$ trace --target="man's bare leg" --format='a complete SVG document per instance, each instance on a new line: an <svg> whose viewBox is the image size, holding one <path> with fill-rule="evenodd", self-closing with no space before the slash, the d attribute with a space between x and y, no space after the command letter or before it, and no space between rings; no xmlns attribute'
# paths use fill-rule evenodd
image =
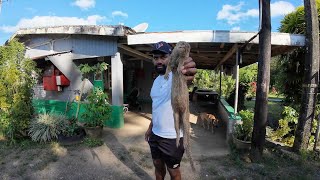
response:
<svg viewBox="0 0 320 180"><path fill-rule="evenodd" d="M180 168L179 167L174 169L168 168L167 168L169 172L171 179L172 180L181 180L181 175Z"/></svg>
<svg viewBox="0 0 320 180"><path fill-rule="evenodd" d="M163 160L159 159L155 159L154 158L153 163L155 167L155 170L156 180L163 180L165 177L166 173L165 164Z"/></svg>

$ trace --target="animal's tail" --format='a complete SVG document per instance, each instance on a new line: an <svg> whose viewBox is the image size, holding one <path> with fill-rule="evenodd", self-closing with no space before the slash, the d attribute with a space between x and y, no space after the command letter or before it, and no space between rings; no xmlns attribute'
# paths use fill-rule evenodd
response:
<svg viewBox="0 0 320 180"><path fill-rule="evenodd" d="M191 167L194 172L195 170L195 168L193 159L191 155L191 148L189 144L189 147L185 147L187 157L188 157L190 164Z"/></svg>
<svg viewBox="0 0 320 180"><path fill-rule="evenodd" d="M189 113L186 113L186 117L183 118L187 118L182 122L184 123L183 126L184 130L183 128L183 134L184 140L183 142L184 148L186 152L186 154L189 160L192 170L195 171L195 168L193 159L191 155L191 151L190 134L190 126L189 117Z"/></svg>

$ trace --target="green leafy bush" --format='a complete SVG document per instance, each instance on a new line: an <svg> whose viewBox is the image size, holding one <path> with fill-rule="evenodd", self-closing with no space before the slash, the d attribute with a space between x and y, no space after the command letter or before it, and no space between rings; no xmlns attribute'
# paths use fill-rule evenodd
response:
<svg viewBox="0 0 320 180"><path fill-rule="evenodd" d="M282 115L283 118L279 120L279 125L277 129L275 130L271 130L268 136L271 140L283 143L288 146L293 146L294 140L295 131L297 127L298 122L299 114L295 109L289 106L285 106ZM315 133L317 125L317 121L314 119L312 124L312 128L311 133ZM314 136L312 135L309 140L310 143L314 143Z"/></svg>
<svg viewBox="0 0 320 180"><path fill-rule="evenodd" d="M86 99L88 101L84 104L86 111L83 115L82 113L82 118L84 118L85 126L92 127L96 127L98 126L103 127L104 123L104 121L110 119L112 111L111 105L109 104L108 99L108 95L101 90L100 88L93 88L89 94Z"/></svg>
<svg viewBox="0 0 320 180"><path fill-rule="evenodd" d="M216 72L212 70L205 70L199 69L196 74L193 83L195 84L193 85L199 88L197 89L209 89L217 91L221 90L220 89L220 83L219 85L220 79L220 72ZM235 84L235 80L230 76L223 74L222 73L221 80L222 85L221 87L222 93L221 95L227 98L228 97L229 97L232 92L233 90L234 92Z"/></svg>
<svg viewBox="0 0 320 180"><path fill-rule="evenodd" d="M58 138L58 136L68 125L68 121L66 116L59 114L47 113L43 113L45 114L40 114L31 122L29 130L29 135L32 139L33 141L40 142L47 142Z"/></svg>
<svg viewBox="0 0 320 180"><path fill-rule="evenodd" d="M282 114L283 118L279 120L279 126L275 131L271 131L270 136L271 140L281 142L289 146L292 146L294 141L294 132L296 128L297 122L298 124L298 119L299 115L295 109L291 107L287 106L285 106L283 111Z"/></svg>
<svg viewBox="0 0 320 180"><path fill-rule="evenodd" d="M248 110L241 110L239 113L242 119L242 123L236 124L234 128L234 134L237 139L244 141L251 141L252 135L254 118L254 114L252 111Z"/></svg>
<svg viewBox="0 0 320 180"><path fill-rule="evenodd" d="M78 134L76 133L79 133L80 128L78 124L77 123L77 119L73 118L69 118L71 119L67 119L67 125L66 123L63 127L62 125L61 134L68 137L70 137L76 135Z"/></svg>
<svg viewBox="0 0 320 180"><path fill-rule="evenodd" d="M0 124L1 130L7 139L13 142L18 138L26 135L26 131L28 127L33 114L32 98L33 92L32 88L36 82L37 74L40 71L36 68L36 64L33 60L25 58L25 48L23 44L15 40L11 40L8 44L4 46L0 46L0 115Z"/></svg>

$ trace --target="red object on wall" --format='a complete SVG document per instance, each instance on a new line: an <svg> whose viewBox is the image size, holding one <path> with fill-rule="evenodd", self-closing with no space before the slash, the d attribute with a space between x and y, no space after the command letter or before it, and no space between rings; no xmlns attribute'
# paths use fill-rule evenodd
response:
<svg viewBox="0 0 320 180"><path fill-rule="evenodd" d="M43 84L44 90L51 91L58 91L58 87L56 83L56 77L54 76L44 76L43 79Z"/></svg>
<svg viewBox="0 0 320 180"><path fill-rule="evenodd" d="M52 64L45 72L43 78L43 84L44 90L51 91L61 91L62 89L61 85L62 86L69 86L70 84L70 82L68 78L58 69L54 66Z"/></svg>
<svg viewBox="0 0 320 180"><path fill-rule="evenodd" d="M56 78L57 85L62 86L69 86L70 85L70 81L68 79L65 75L62 74L58 76L55 76Z"/></svg>

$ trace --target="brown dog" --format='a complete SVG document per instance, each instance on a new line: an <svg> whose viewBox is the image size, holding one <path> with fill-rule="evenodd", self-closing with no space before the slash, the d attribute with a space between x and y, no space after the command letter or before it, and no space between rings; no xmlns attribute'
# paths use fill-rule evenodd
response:
<svg viewBox="0 0 320 180"><path fill-rule="evenodd" d="M216 128L218 125L219 120L212 114L206 113L207 112L203 112L199 114L200 118L200 119L202 123L203 128L210 130L211 128L211 132L214 133L215 133L214 128Z"/></svg>

